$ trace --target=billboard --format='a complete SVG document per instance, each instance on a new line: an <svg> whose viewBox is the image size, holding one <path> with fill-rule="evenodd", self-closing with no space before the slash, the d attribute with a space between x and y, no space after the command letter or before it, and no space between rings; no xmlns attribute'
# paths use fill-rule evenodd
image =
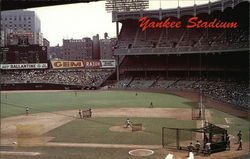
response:
<svg viewBox="0 0 250 159"><path fill-rule="evenodd" d="M6 70L15 69L46 69L48 68L48 64L46 63L30 63L28 64L0 64L0 69Z"/></svg>
<svg viewBox="0 0 250 159"><path fill-rule="evenodd" d="M102 68L102 66L100 60L86 60L82 61L85 63L85 68L93 69L96 68Z"/></svg>
<svg viewBox="0 0 250 159"><path fill-rule="evenodd" d="M102 68L115 68L116 64L115 60L100 60L101 62Z"/></svg>
<svg viewBox="0 0 250 159"><path fill-rule="evenodd" d="M115 68L115 60L89 60L73 61L66 61L58 60L56 61L52 60L51 63L53 69L59 69L76 68L82 68L89 69L106 68Z"/></svg>
<svg viewBox="0 0 250 159"><path fill-rule="evenodd" d="M84 64L83 61L51 61L52 67L53 69L57 69L72 68L84 68Z"/></svg>

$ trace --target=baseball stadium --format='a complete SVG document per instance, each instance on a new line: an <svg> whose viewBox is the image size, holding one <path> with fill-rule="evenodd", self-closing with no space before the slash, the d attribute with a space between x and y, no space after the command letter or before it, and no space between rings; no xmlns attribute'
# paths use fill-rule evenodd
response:
<svg viewBox="0 0 250 159"><path fill-rule="evenodd" d="M118 37L113 50L115 59L95 60L77 60L73 61L57 60L48 61L46 53L47 49L42 46L29 46L18 54L15 47L3 48L0 54L1 68L1 143L0 158L7 159L112 159L223 159L249 159L249 1L243 0L222 0L205 4L182 8L151 10L112 12L112 22L116 23ZM179 28L148 28L142 32L138 19L146 17L154 21L163 21L170 17L185 24L190 17L197 17L205 21L212 21L216 18L222 21L237 22L238 28L187 28L183 27ZM31 54L29 49L40 50Z"/></svg>

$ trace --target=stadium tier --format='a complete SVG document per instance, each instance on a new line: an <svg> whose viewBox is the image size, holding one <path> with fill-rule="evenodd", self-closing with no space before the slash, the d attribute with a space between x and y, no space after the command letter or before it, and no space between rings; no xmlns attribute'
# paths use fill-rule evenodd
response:
<svg viewBox="0 0 250 159"><path fill-rule="evenodd" d="M118 22L122 24L117 43L114 53L119 61L118 76L121 80L108 87L114 89L144 89L181 90L198 91L201 89L203 95L211 99L225 103L229 103L244 111L249 111L249 35L249 1L240 0L236 1L226 0L200 5L195 5L191 7L171 9L166 9L125 12L113 12L113 21ZM195 23L189 19L197 19L194 27L186 27ZM231 22L237 22L237 27L230 27Z"/></svg>
<svg viewBox="0 0 250 159"><path fill-rule="evenodd" d="M119 36L119 40L114 53L116 55L138 55L153 54L200 53L217 52L240 51L249 50L248 36L249 34L249 26L248 22L249 18L249 2L241 0L237 1L225 0L227 1L220 1L204 5L191 7L163 10L128 12L113 12L113 21L122 23L122 27ZM223 26L233 22L237 23L237 28L228 28ZM171 27L170 22L180 22L181 26L179 27ZM142 29L146 24L150 27L144 30ZM188 25L191 26L191 24L196 26L192 28L187 28ZM190 21L190 18L195 18L197 19ZM146 20L142 20L143 17ZM221 27L216 27L217 25Z"/></svg>

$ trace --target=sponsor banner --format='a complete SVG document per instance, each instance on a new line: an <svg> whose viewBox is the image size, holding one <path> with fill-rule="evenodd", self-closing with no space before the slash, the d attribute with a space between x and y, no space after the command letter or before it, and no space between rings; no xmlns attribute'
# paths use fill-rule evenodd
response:
<svg viewBox="0 0 250 159"><path fill-rule="evenodd" d="M76 68L82 68L89 69L106 68L115 68L115 60L89 60L73 61L62 61L58 60L60 61L51 61L52 67L54 69L59 69Z"/></svg>
<svg viewBox="0 0 250 159"><path fill-rule="evenodd" d="M27 64L0 64L0 68L3 69L7 70L10 69L44 69L48 68L48 64L46 63L31 63Z"/></svg>
<svg viewBox="0 0 250 159"><path fill-rule="evenodd" d="M115 68L116 64L115 60L100 60L101 62L102 67L100 68Z"/></svg>
<svg viewBox="0 0 250 159"><path fill-rule="evenodd" d="M51 61L52 67L53 69L57 69L70 68L84 68L84 62L82 61Z"/></svg>
<svg viewBox="0 0 250 159"><path fill-rule="evenodd" d="M86 60L82 61L85 63L85 68L90 69L97 68L101 68L101 64L100 60Z"/></svg>
<svg viewBox="0 0 250 159"><path fill-rule="evenodd" d="M25 36L31 38L35 37L34 36L34 33L29 32L31 33L24 33L14 32L9 35L12 36L10 35L17 36Z"/></svg>

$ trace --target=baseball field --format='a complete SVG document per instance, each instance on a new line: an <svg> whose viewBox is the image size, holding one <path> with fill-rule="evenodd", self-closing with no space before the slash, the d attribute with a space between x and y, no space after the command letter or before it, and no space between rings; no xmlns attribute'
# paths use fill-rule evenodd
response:
<svg viewBox="0 0 250 159"><path fill-rule="evenodd" d="M193 95L187 96L183 92L183 96L162 92L124 91L9 91L1 93L1 158L12 159L16 158L25 159L77 159L81 158L86 159L138 159L142 158L153 159L164 159L167 154L174 154L175 158L187 158L187 152L172 149L162 148L162 127L183 128L197 128L201 127L200 121L192 120L191 108L199 103L198 95ZM219 110L215 109L218 103L214 103L208 100L204 100L204 104L206 108L206 120L214 124L227 129L231 137L231 150L213 154L210 156L205 157L201 155L196 156L197 159L202 158L236 158L244 159L248 158L249 138L249 120L236 117L237 113L221 111L223 107L221 104ZM142 124L142 130L133 132L130 127L125 129L124 125L127 118L134 124ZM240 129L243 134L243 150L237 152L236 135ZM91 108L93 113L91 118L84 119L80 119L78 109L85 110ZM182 142L195 142L197 134L182 133ZM129 154L130 150L145 149L153 150L153 154L146 156L140 155L140 151L134 155ZM168 133L168 141L170 145L175 142L175 138ZM26 107L30 108L27 116L26 114ZM152 102L153 108L150 108Z"/></svg>

